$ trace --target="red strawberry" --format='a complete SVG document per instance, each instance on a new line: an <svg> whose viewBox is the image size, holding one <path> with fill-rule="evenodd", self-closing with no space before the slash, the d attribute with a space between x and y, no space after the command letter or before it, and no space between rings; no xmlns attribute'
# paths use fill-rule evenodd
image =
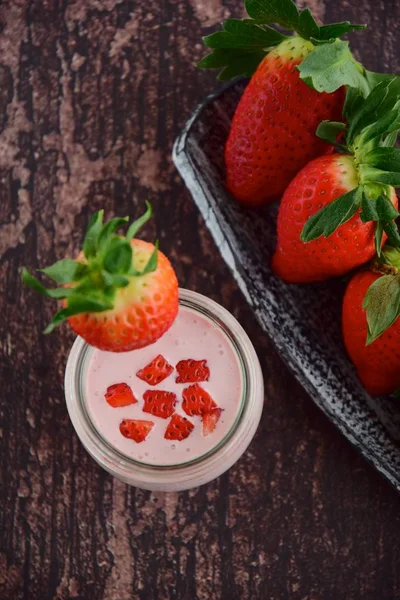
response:
<svg viewBox="0 0 400 600"><path fill-rule="evenodd" d="M187 415L191 416L196 415L201 416L217 407L217 405L208 393L197 383L184 389L182 395L183 399L182 404L182 408Z"/></svg>
<svg viewBox="0 0 400 600"><path fill-rule="evenodd" d="M154 422L145 420L138 420L124 419L120 424L119 428L122 435L127 438L134 440L136 443L140 443L144 441L154 426Z"/></svg>
<svg viewBox="0 0 400 600"><path fill-rule="evenodd" d="M126 222L126 218L116 218L103 225L103 210L96 213L91 220L81 253L76 261L65 259L42 271L64 287L47 290L24 269L23 274L24 282L43 294L53 298L64 298L64 308L56 314L46 332L50 331L60 322L67 319L73 330L91 345L104 350L119 352L132 350L154 343L172 324L178 312L178 283L173 269L167 258L153 244L133 238L140 226L149 219L152 213L151 207L148 203L148 211L130 226L124 239L114 232Z"/></svg>
<svg viewBox="0 0 400 600"><path fill-rule="evenodd" d="M188 359L179 361L176 367L178 373L178 377L176 379L176 383L192 383L197 382L208 381L210 373L206 360L201 360L197 361L192 359Z"/></svg>
<svg viewBox="0 0 400 600"><path fill-rule="evenodd" d="M245 90L234 115L225 149L226 179L227 188L238 201L250 206L254 206L266 203L281 197L286 187L299 170L315 157L333 151L333 146L315 137L315 132L320 122L324 120L339 121L341 118L345 94L343 87L330 94L320 93L306 85L300 78L300 74L296 67L315 48L312 44L299 38L292 38L283 42L264 58Z"/></svg>
<svg viewBox="0 0 400 600"><path fill-rule="evenodd" d="M353 276L348 286L343 300L342 321L343 338L348 353L357 370L358 375L366 389L371 395L384 395L393 393L400 388L400 334L399 305L400 284L398 272L400 265L400 254L399 249L389 249L384 254L390 264L391 255L395 255L397 267L387 269L383 264L378 267L382 272L374 272L370 270L362 271Z"/></svg>
<svg viewBox="0 0 400 600"><path fill-rule="evenodd" d="M314 133L322 120L340 121L342 113L346 85L368 87L363 73L352 57L347 42L333 39L352 30L364 27L345 23L319 27L307 8L299 12L292 0L278 0L271 9L271 2L246 2L246 8L251 19L240 20L230 19L223 24L223 30L206 37L203 41L214 51L198 64L205 68L223 68L220 78L226 80L241 74L252 77L239 102L234 115L225 149L226 186L239 201L249 206L256 206L279 198L295 174L311 160L333 150L333 145L317 138ZM294 30L299 34L288 38L266 25L276 23L288 30Z"/></svg>
<svg viewBox="0 0 400 600"><path fill-rule="evenodd" d="M106 401L113 407L121 407L136 403L137 403L137 400L133 394L131 388L125 383L118 383L108 387L105 396Z"/></svg>
<svg viewBox="0 0 400 600"><path fill-rule="evenodd" d="M181 441L187 438L190 434L194 428L194 426L187 418L183 417L176 413L172 417L165 431L164 438L168 440L174 440Z"/></svg>
<svg viewBox="0 0 400 600"><path fill-rule="evenodd" d="M218 408L214 408L209 412L205 413L202 418L202 431L204 436L207 436L213 432L220 417L223 409Z"/></svg>
<svg viewBox="0 0 400 600"><path fill-rule="evenodd" d="M160 390L148 390L143 394L144 402L143 411L164 419L169 418L173 414L176 402L176 396L174 393Z"/></svg>
<svg viewBox="0 0 400 600"><path fill-rule="evenodd" d="M317 281L344 274L371 259L380 249L388 235L395 243L400 243L400 239L393 221L398 215L397 209L398 203L394 189L387 182L400 186L400 176L392 172L398 151L387 146L387 136L394 124L387 121L390 116L395 124L400 117L400 110L395 106L400 92L400 77L388 82L384 82L374 89L365 101L360 100L356 111L347 115L348 125L344 140L351 155L338 154L317 158L302 169L289 185L284 195L279 209L277 226L278 232L277 248L272 263L274 272L287 282L308 282ZM375 103L382 100L383 108L376 119ZM335 124L322 124L321 135L331 127L336 128Z"/></svg>
<svg viewBox="0 0 400 600"><path fill-rule="evenodd" d="M136 376L150 385L156 385L160 383L165 379L172 373L174 369L167 361L162 355L158 355L147 365L136 373Z"/></svg>
<svg viewBox="0 0 400 600"><path fill-rule="evenodd" d="M128 286L118 289L115 307L110 310L89 314L85 313L70 317L68 321L73 330L79 335L85 339L87 343L103 350L118 352L128 351L146 346L153 343L167 331L175 319L178 308L178 285L176 276L169 261L161 252L157 250L157 260L158 264L156 270L140 277L132 277ZM133 239L131 243L133 254L133 264L135 268L139 268L148 263L156 249L153 244L141 240Z"/></svg>
<svg viewBox="0 0 400 600"><path fill-rule="evenodd" d="M360 218L361 208L345 223L337 228L328 238L323 237L304 243L301 238L302 231L308 219L343 194L357 187L358 176L353 157L337 154L331 156L321 157L314 160L297 175L288 187L284 195L279 209L277 226L278 232L277 249L273 259L272 266L275 273L287 282L295 283L319 281L344 274L371 259L375 254L374 237L377 223L371 221L364 223ZM393 189L391 199L393 206L397 208L397 197ZM387 237L384 233L381 244Z"/></svg>

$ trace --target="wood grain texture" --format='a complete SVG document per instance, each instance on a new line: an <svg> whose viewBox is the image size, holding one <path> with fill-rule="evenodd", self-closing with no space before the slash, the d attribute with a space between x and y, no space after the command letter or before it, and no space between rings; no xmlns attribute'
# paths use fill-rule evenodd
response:
<svg viewBox="0 0 400 600"><path fill-rule="evenodd" d="M199 38L224 18L242 14L242 0L4 0L0 4L0 352L1 409L0 450L0 599L5 600L154 600L354 600L392 600L400 597L400 498L343 440L293 379L257 325L220 256L169 158L174 139L198 101L216 86L214 75L193 68L203 51ZM101 470L83 450L69 422L63 397L63 371L73 336L65 327L49 338L40 335L53 310L22 287L18 272L22 265L33 268L77 251L90 213L104 205L107 215L138 214L146 197L155 204L156 217L143 234L160 238L163 250L171 257L182 286L200 291L226 306L241 321L257 348L265 376L265 408L261 426L247 453L228 473L202 488L182 493L154 494L125 486ZM325 21L351 19L372 25L368 36L352 36L358 54L369 68L400 71L397 41L400 5L393 0L367 0L357 3L313 0L310 4Z"/></svg>

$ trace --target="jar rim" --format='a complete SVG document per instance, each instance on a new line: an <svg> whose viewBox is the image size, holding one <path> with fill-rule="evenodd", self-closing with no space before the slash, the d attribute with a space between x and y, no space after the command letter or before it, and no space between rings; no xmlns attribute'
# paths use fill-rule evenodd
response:
<svg viewBox="0 0 400 600"><path fill-rule="evenodd" d="M243 453L254 434L261 415L263 400L263 385L260 365L252 343L241 326L232 314L216 302L196 292L180 288L179 293L179 303L204 315L220 327L231 343L237 356L242 374L243 388L239 409L229 430L218 443L202 455L184 462L165 465L156 465L138 461L119 451L104 438L94 424L85 405L82 388L83 374L90 348L84 340L78 337L75 341L68 359L65 377L65 392L68 411L72 422L80 440L91 456L105 469L126 482L148 489L165 489L169 486L174 489L187 489L186 483L191 480L210 480L222 473L234 463L239 456L230 463L229 456L237 453L237 449L243 445L249 434L248 425L252 424L250 438L239 454ZM208 473L212 470L221 471L208 478ZM218 469L218 463L222 461L222 468Z"/></svg>

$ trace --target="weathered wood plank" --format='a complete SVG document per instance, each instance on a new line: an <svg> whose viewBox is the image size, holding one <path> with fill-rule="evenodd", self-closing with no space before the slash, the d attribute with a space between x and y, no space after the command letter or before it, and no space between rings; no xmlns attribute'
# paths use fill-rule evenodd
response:
<svg viewBox="0 0 400 600"><path fill-rule="evenodd" d="M390 599L400 597L399 497L342 439L293 380L268 341L262 335L172 165L170 154L175 136L198 101L215 87L214 75L193 69L202 52L200 37L224 18L242 13L242 0L63 0L6 0L0 4L0 349L1 412L0 549L0 598L4 599L177 600L338 599ZM23 264L32 268L77 251L89 214L103 205L108 214L136 214L146 197L154 203L157 217L144 233L159 237L163 248L173 261L182 285L209 295L229 308L240 320L255 343L262 362L266 385L265 410L260 428L248 452L231 471L206 487L179 494L154 494L126 487L100 470L84 451L70 425L63 399L62 373L73 336L65 328L45 339L40 334L52 311L22 287L17 271ZM354 4L313 0L310 4L326 20L350 18L375 26L367 38L353 36L357 50L370 68L400 69L396 38L400 7L394 2L380 0Z"/></svg>

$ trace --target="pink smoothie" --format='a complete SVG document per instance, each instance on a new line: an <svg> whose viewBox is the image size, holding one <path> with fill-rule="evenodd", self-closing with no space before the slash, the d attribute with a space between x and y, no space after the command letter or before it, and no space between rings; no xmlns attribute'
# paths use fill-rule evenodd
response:
<svg viewBox="0 0 400 600"><path fill-rule="evenodd" d="M135 351L123 353L111 353L93 349L87 363L85 374L85 401L90 418L98 431L109 443L122 453L135 460L152 465L174 465L196 459L214 448L227 434L234 424L240 410L243 392L243 376L236 352L230 340L221 328L203 314L181 305L173 326L155 344ZM176 370L157 386L150 386L136 376L136 372L152 361L159 354L163 355L172 366L185 359L206 360L210 371L210 380L199 384L208 392L223 411L214 431L205 437L202 432L201 416L187 416L181 407L182 392L188 384L179 384L175 382L177 375ZM148 389L174 392L177 397L175 412L189 419L196 426L189 437L181 441L170 441L163 438L169 421L143 412L143 393ZM125 419L152 420L155 424L145 441L137 443L122 436L119 430L120 422ZM125 407L113 408L107 403L104 396L108 386L123 382L128 383L139 402Z"/></svg>

